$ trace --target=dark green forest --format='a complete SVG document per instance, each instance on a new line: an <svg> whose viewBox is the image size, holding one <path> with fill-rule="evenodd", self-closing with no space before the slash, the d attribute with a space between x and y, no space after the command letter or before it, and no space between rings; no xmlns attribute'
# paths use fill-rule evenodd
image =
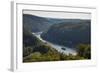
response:
<svg viewBox="0 0 100 73"><path fill-rule="evenodd" d="M40 17L32 15L24 14L23 15L23 50L22 48L23 52L23 62L25 63L34 62L51 61L58 61L75 60L84 60L91 59L91 28L90 29L91 25L89 24L91 24L90 20L71 19L53 19ZM34 35L33 36L32 32L39 32L41 31L43 32L41 36L44 39L53 43L66 46L71 48L75 48L75 49L77 53L76 55L70 54L66 54L59 52L58 52L57 48L54 48L50 45L46 43L45 43L38 38ZM65 50L65 48L61 48L64 50Z"/></svg>

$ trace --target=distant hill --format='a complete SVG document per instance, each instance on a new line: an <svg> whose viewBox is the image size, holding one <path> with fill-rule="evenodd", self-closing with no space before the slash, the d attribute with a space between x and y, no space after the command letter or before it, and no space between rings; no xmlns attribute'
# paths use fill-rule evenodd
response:
<svg viewBox="0 0 100 73"><path fill-rule="evenodd" d="M56 23L58 23L62 21L63 21L65 20L55 19L49 18L41 17L33 15L27 14L23 14L23 27L26 29L31 31L32 32L39 32L48 30L48 28L52 25Z"/></svg>
<svg viewBox="0 0 100 73"><path fill-rule="evenodd" d="M43 33L41 37L44 39L56 44L63 45L69 47L74 47L79 44L83 43L86 44L90 44L91 34L91 27L90 29L91 25L90 26L91 22L90 20L86 20L74 19L67 19L69 20L65 19L68 21L57 24L52 25L48 31L44 33Z"/></svg>
<svg viewBox="0 0 100 73"><path fill-rule="evenodd" d="M74 19L63 19L51 18L41 17L29 14L23 14L23 27L28 30L32 32L39 32L43 31L43 32L48 30L49 28L50 26L51 28L51 25L60 23L65 22L72 22L77 23L75 22L80 22L80 20Z"/></svg>
<svg viewBox="0 0 100 73"><path fill-rule="evenodd" d="M47 30L45 29L49 27L48 23L50 22L44 18L32 15L27 14L23 14L23 22L24 26L23 24L24 28L25 28L33 32L37 32L44 31Z"/></svg>

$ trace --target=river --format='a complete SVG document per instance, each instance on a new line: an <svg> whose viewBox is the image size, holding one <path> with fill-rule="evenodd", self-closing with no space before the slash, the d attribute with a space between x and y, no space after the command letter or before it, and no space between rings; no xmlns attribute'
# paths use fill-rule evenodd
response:
<svg viewBox="0 0 100 73"><path fill-rule="evenodd" d="M61 45L54 44L48 41L41 38L41 36L42 32L39 32L35 33L31 33L34 35L38 38L43 42L50 45L51 46L57 50L58 52L63 53L67 55L72 54L72 55L76 55L78 53L74 50L76 49L66 47ZM63 48L65 49L62 49Z"/></svg>

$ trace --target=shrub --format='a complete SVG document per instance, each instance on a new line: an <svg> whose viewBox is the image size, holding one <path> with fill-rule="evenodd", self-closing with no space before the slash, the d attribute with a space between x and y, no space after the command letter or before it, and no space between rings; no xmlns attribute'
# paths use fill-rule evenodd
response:
<svg viewBox="0 0 100 73"><path fill-rule="evenodd" d="M77 48L78 55L87 59L91 59L91 48L89 44L79 44Z"/></svg>

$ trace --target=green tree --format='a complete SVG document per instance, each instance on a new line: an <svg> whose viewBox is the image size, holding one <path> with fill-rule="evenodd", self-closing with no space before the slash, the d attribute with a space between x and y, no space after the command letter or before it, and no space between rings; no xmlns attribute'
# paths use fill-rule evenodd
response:
<svg viewBox="0 0 100 73"><path fill-rule="evenodd" d="M23 57L30 55L32 52L33 51L31 47L24 47L23 50Z"/></svg>
<svg viewBox="0 0 100 73"><path fill-rule="evenodd" d="M90 59L91 57L91 46L88 44L79 44L77 48L78 55L87 59Z"/></svg>

